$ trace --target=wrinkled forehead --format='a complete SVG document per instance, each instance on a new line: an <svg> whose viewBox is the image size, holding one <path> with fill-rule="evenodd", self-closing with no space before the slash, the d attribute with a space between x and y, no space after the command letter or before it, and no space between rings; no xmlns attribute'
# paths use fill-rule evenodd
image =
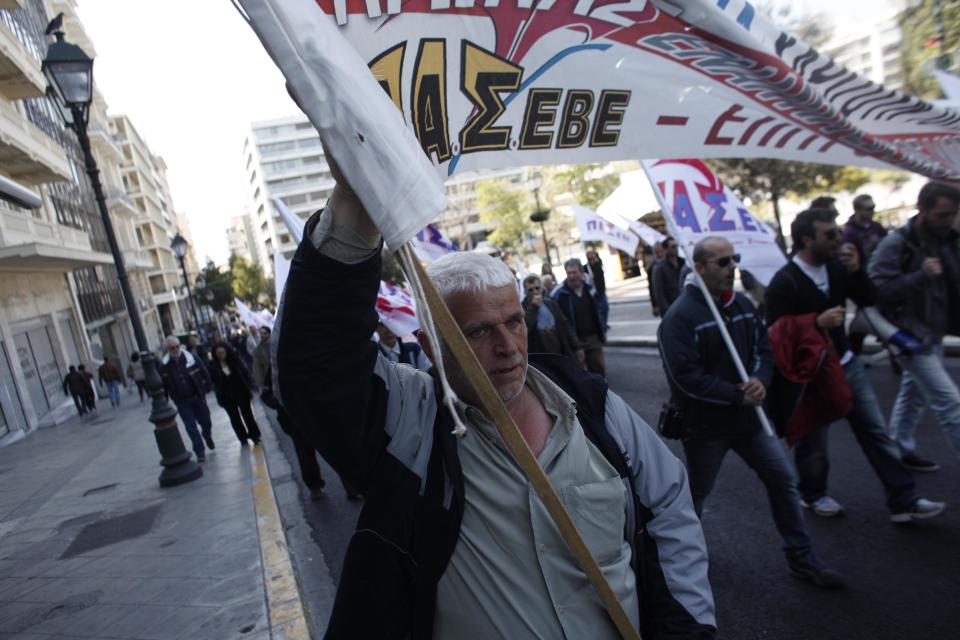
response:
<svg viewBox="0 0 960 640"><path fill-rule="evenodd" d="M513 284L500 287L492 287L476 292L464 292L451 294L445 298L445 302L458 323L463 326L469 323L482 322L494 322L501 321L517 313L522 311L518 289Z"/></svg>

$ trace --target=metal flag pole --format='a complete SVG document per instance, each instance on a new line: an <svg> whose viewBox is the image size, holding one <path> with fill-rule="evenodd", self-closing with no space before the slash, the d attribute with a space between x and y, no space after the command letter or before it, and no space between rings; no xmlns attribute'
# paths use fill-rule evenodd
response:
<svg viewBox="0 0 960 640"><path fill-rule="evenodd" d="M680 241L680 236L678 232L672 210L651 175L646 160L642 160L641 164L645 174L660 205L665 220L671 234L682 251L687 262L691 267L694 278L705 299L731 357L743 382L747 382L749 377L711 294L702 279L693 266L692 255L688 254L686 244ZM775 434L765 413L762 406L756 405L754 409L765 433L774 438Z"/></svg>

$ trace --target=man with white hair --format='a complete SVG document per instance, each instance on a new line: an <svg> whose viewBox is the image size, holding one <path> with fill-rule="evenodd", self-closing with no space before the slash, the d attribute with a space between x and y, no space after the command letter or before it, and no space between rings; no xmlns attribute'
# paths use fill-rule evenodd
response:
<svg viewBox="0 0 960 640"><path fill-rule="evenodd" d="M333 167L338 183L326 208L307 221L302 242L293 261L277 323L276 377L281 401L327 461L367 497L347 551L327 637L370 638L617 638L618 634L589 581L566 546L558 530L450 356L420 335L421 345L434 363L441 355L468 432L458 439L437 378L385 358L370 337L377 323L375 308L381 265L381 237L356 197ZM583 372L573 360L551 355L528 358L526 327L514 276L501 261L467 251L443 256L427 270L493 385L562 500L632 622L648 638L714 638L716 633L704 538L691 502L685 469L646 424L601 379Z"/></svg>
<svg viewBox="0 0 960 640"><path fill-rule="evenodd" d="M206 393L213 387L206 367L188 351L182 348L178 337L170 335L165 340L166 353L161 360L160 373L168 394L176 405L198 461L205 461L205 445L214 450L215 446L212 436L212 424L210 412L205 399ZM198 421L202 429L202 436L197 427Z"/></svg>

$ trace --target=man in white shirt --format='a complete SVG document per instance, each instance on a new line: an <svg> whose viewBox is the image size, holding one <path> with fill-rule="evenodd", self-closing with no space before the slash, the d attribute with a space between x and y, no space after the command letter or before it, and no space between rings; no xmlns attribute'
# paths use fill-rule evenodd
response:
<svg viewBox="0 0 960 640"><path fill-rule="evenodd" d="M917 494L912 474L902 463L896 444L889 437L876 395L859 360L852 355L845 327L845 308L848 297L861 306L872 306L876 293L853 246L845 246L838 254L840 236L833 212L827 209L810 209L799 214L791 226L795 255L793 260L777 272L766 291L767 321L771 325L784 316L798 316L798 323L805 319L830 337L853 396L853 407L846 417L861 448L884 487L891 520L897 524L932 518L945 510L945 503L926 500ZM796 447L796 461L802 505L823 517L840 516L844 508L826 492L829 464L827 449L828 425L824 425L800 439Z"/></svg>

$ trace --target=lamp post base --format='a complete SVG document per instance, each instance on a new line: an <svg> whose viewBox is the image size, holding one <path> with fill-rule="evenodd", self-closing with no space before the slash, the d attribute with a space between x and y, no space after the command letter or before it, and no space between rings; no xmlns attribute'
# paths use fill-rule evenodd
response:
<svg viewBox="0 0 960 640"><path fill-rule="evenodd" d="M160 463L164 468L159 477L159 485L165 488L187 483L202 477L203 471L199 464L192 459L192 454L185 449L179 430L175 422L167 426L155 428L154 433L162 458Z"/></svg>

